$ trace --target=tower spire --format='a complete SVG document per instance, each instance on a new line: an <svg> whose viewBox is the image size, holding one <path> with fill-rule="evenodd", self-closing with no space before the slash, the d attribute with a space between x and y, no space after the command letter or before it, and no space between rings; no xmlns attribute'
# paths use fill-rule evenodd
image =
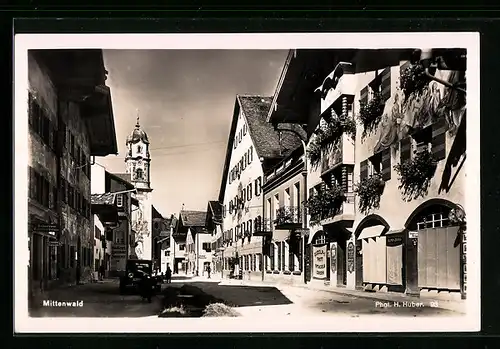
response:
<svg viewBox="0 0 500 349"><path fill-rule="evenodd" d="M139 128L140 126L140 120L139 113L139 109L136 109L137 118L136 119L136 127Z"/></svg>

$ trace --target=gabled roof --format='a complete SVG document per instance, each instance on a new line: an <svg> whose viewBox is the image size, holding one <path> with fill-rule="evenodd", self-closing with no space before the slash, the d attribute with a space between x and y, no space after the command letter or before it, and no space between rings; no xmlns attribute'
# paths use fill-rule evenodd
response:
<svg viewBox="0 0 500 349"><path fill-rule="evenodd" d="M211 212L212 216L218 219L221 219L222 217L222 205L217 201L209 201L209 203L208 205Z"/></svg>
<svg viewBox="0 0 500 349"><path fill-rule="evenodd" d="M183 226L188 227L204 227L206 218L207 212L197 211L181 211L180 215L181 217Z"/></svg>
<svg viewBox="0 0 500 349"><path fill-rule="evenodd" d="M287 132L282 132L281 143L279 132L274 129L273 125L267 122L267 117L272 100L272 97L267 97L255 95L248 96L244 95L237 95L236 98L231 127L229 136L223 173L219 195L219 202L223 202L229 167L238 120L239 115L241 110L249 129L249 132L259 158L270 159L278 159L287 155L298 147L300 143L296 136Z"/></svg>

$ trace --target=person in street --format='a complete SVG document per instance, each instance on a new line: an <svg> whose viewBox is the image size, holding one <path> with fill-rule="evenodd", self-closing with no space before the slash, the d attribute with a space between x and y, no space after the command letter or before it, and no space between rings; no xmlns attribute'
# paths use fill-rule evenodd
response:
<svg viewBox="0 0 500 349"><path fill-rule="evenodd" d="M208 265L206 271L207 271L208 279L212 278L211 277L211 269L210 265Z"/></svg>
<svg viewBox="0 0 500 349"><path fill-rule="evenodd" d="M171 283L172 271L173 270L171 270L169 265L167 265L166 276L166 281L167 283Z"/></svg>

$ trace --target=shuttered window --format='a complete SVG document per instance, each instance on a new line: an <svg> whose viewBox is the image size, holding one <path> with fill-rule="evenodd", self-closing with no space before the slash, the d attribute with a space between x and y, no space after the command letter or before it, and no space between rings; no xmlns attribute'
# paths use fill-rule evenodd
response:
<svg viewBox="0 0 500 349"><path fill-rule="evenodd" d="M446 136L447 126L446 122L444 118L442 118L432 126L432 153L434 160L438 161L445 159L446 155Z"/></svg>
<svg viewBox="0 0 500 349"><path fill-rule="evenodd" d="M381 164L382 180L387 181L391 179L391 169L392 171L391 164L391 151L390 147L381 151Z"/></svg>
<svg viewBox="0 0 500 349"><path fill-rule="evenodd" d="M402 139L400 143L400 160L401 164L409 160L411 160L412 150L412 142L410 137L405 137L407 138Z"/></svg>
<svg viewBox="0 0 500 349"><path fill-rule="evenodd" d="M248 150L249 158L249 165L253 160L253 146L250 146L250 149Z"/></svg>
<svg viewBox="0 0 500 349"><path fill-rule="evenodd" d="M388 100L390 98L391 94L391 68L389 67L382 71L380 78L381 83L380 86L380 90L382 98L384 102Z"/></svg>
<svg viewBox="0 0 500 349"><path fill-rule="evenodd" d="M360 163L360 181L362 181L368 178L368 160L365 160Z"/></svg>
<svg viewBox="0 0 500 349"><path fill-rule="evenodd" d="M361 90L360 95L360 107L362 107L368 103L369 88L370 87L366 86Z"/></svg>
<svg viewBox="0 0 500 349"><path fill-rule="evenodd" d="M255 181L255 194L256 196L260 196L262 189L262 178L260 175Z"/></svg>

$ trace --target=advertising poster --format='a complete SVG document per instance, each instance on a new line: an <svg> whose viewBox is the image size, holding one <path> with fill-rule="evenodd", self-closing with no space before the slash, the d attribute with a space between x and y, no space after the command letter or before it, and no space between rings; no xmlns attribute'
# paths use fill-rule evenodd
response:
<svg viewBox="0 0 500 349"><path fill-rule="evenodd" d="M326 272L327 264L327 245L321 246L313 246L313 278L318 279L325 279L327 274Z"/></svg>

